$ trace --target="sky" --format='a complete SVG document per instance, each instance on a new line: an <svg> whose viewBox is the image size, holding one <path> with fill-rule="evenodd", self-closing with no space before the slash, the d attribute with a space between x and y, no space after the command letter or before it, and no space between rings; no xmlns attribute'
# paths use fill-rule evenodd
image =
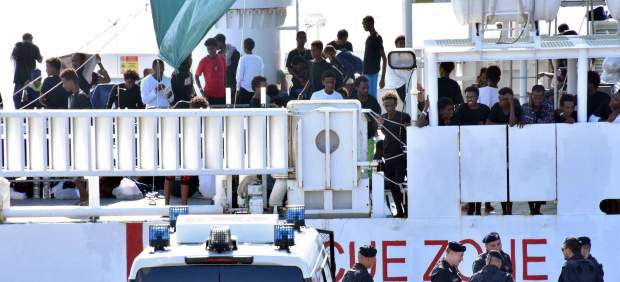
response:
<svg viewBox="0 0 620 282"><path fill-rule="evenodd" d="M150 11L145 0L108 0L104 1L86 0L20 0L18 1L0 1L0 37L3 41L0 45L0 92L6 102L13 89L12 79L13 65L10 56L14 43L20 41L23 33L28 32L33 34L35 42L39 47L44 58L63 55L79 51L90 53L157 54L157 49ZM370 14L375 18L376 28L383 38L387 48L392 48L395 37L403 33L401 0L300 0L300 29L307 30L309 41L320 39L326 42L335 39L337 31L343 28L347 29L356 53L361 54L366 36L361 24L362 17ZM414 47L422 47L424 40L446 38L467 38L467 27L458 24L452 10L451 3L438 3L434 4L413 4L413 35ZM557 17L577 30L581 22L583 11L572 8L563 8ZM282 55L295 46L295 35L293 31L281 31L281 43ZM295 25L295 8L290 6L285 25ZM325 25L318 29L314 27L306 28L306 23L315 22L317 18L325 18ZM42 70L45 65L38 65Z"/></svg>

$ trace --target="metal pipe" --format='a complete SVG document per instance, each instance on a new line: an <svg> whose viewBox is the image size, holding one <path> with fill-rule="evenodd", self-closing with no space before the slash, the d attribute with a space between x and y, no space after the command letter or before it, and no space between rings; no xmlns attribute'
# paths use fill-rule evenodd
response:
<svg viewBox="0 0 620 282"><path fill-rule="evenodd" d="M527 61L523 60L519 61L519 92L520 100L522 104L526 103L528 99L527 98Z"/></svg>
<svg viewBox="0 0 620 282"><path fill-rule="evenodd" d="M438 65L436 59L436 54L432 53L426 54L425 66L428 70L427 83L427 90L429 97L429 126L438 126L438 107L437 103L438 99Z"/></svg>
<svg viewBox="0 0 620 282"><path fill-rule="evenodd" d="M169 206L153 207L127 208L113 207L106 206L104 207L85 207L63 206L47 206L45 207L11 207L3 210L4 216L9 217L62 217L77 218L103 216L163 216L169 214ZM219 214L223 213L223 208L218 205L199 205L195 206L189 206L189 210L190 214Z"/></svg>
<svg viewBox="0 0 620 282"><path fill-rule="evenodd" d="M588 71L588 58L586 49L579 49L578 70L578 83L577 102L578 108L577 117L578 123L587 122L587 111L588 89L587 73Z"/></svg>
<svg viewBox="0 0 620 282"><path fill-rule="evenodd" d="M577 94L577 60L575 59L568 59L567 62L567 78L566 76L567 92L569 94L573 94L573 95Z"/></svg>
<svg viewBox="0 0 620 282"><path fill-rule="evenodd" d="M412 37L412 13L413 1L411 0L403 0L402 2L403 18L403 33L405 36L405 47L410 48L412 47L413 38Z"/></svg>

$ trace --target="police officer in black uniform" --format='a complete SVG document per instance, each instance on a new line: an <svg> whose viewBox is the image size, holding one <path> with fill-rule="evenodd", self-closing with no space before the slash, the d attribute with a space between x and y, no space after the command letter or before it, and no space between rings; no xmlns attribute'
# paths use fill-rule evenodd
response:
<svg viewBox="0 0 620 282"><path fill-rule="evenodd" d="M486 265L480 271L476 273L470 278L470 282L515 282L512 278L511 274L505 272L501 270L503 257L501 253L497 251L489 251L486 257Z"/></svg>
<svg viewBox="0 0 620 282"><path fill-rule="evenodd" d="M586 236L582 236L582 237L577 238L581 245L581 253L584 259L586 259L592 262L598 269L598 277L597 281L599 282L603 282L604 280L604 273L602 264L601 264L592 256L590 252L591 250L591 242L590 238Z"/></svg>
<svg viewBox="0 0 620 282"><path fill-rule="evenodd" d="M358 261L353 267L347 271L342 281L345 282L372 282L374 281L370 274L368 273L368 269L372 267L375 263L375 258L377 251L373 246L369 245L364 245L359 248L358 257Z"/></svg>
<svg viewBox="0 0 620 282"><path fill-rule="evenodd" d="M431 282L462 282L462 281L459 275L458 266L463 259L464 252L466 251L466 247L461 244L457 242L449 242L445 257L440 261L437 264L434 268L431 273Z"/></svg>
<svg viewBox="0 0 620 282"><path fill-rule="evenodd" d="M480 271L486 264L486 257L490 251L495 251L499 252L502 256L502 265L499 269L505 272L511 274L513 269L512 262L510 256L504 252L502 250L501 238L497 232L491 232L483 238L483 242L485 246L486 251L478 256L474 262L472 269L473 269L472 273L476 273Z"/></svg>
<svg viewBox="0 0 620 282"><path fill-rule="evenodd" d="M562 268L558 282L598 282L598 268L595 264L588 260L583 258L581 251L581 245L577 239L572 237L570 238L566 238L563 244L562 249L563 254L566 261Z"/></svg>

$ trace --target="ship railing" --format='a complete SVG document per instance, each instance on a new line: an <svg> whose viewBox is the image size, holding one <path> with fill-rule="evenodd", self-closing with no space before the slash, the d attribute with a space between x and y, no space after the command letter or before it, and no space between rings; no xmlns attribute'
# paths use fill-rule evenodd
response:
<svg viewBox="0 0 620 282"><path fill-rule="evenodd" d="M125 208L101 207L99 200L98 176L157 176L180 175L286 175L288 171L288 118L286 109L211 109L207 110L100 110L57 111L41 110L0 111L0 143L0 177L84 177L89 183L89 207L10 207L9 201L2 201L4 216L56 216L61 217L119 215L166 215L167 208L154 207L142 208ZM201 212L221 212L221 206L197 206L191 208Z"/></svg>

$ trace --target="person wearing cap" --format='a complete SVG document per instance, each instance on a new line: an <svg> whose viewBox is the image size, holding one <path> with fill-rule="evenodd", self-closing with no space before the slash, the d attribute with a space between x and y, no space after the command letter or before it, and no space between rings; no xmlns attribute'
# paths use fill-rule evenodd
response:
<svg viewBox="0 0 620 282"><path fill-rule="evenodd" d="M473 273L479 272L486 264L486 259L490 251L495 251L499 252L502 256L502 266L499 268L504 272L511 274L513 273L513 268L511 258L508 254L502 251L501 238L497 232L492 232L487 235L482 240L485 245L486 251L477 257L473 264Z"/></svg>
<svg viewBox="0 0 620 282"><path fill-rule="evenodd" d="M514 281L509 273L500 270L502 266L503 262L503 257L501 253L497 251L490 251L486 257L486 264L480 271L475 273L470 279L470 282L512 282Z"/></svg>
<svg viewBox="0 0 620 282"><path fill-rule="evenodd" d="M586 236L582 236L582 237L577 238L580 243L581 247L581 255L582 255L584 259L591 261L594 265L598 267L598 274L599 274L597 282L600 282L604 281L604 273L602 264L599 263L591 254L591 242L590 238Z"/></svg>
<svg viewBox="0 0 620 282"><path fill-rule="evenodd" d="M358 255L358 262L350 269L346 273L342 281L345 282L370 282L374 281L372 277L368 272L368 269L372 267L375 264L376 260L375 258L377 251L373 246L369 245L364 245L359 248Z"/></svg>
<svg viewBox="0 0 620 282"><path fill-rule="evenodd" d="M558 282L571 282L575 281L584 282L594 282L601 281L598 276L599 276L598 269L596 265L582 256L581 251L581 243L575 238L570 237L565 239L561 250L566 261L562 267Z"/></svg>
<svg viewBox="0 0 620 282"><path fill-rule="evenodd" d="M462 261L465 250L466 252L466 247L461 244L457 242L449 242L445 257L440 261L437 264L433 269L431 273L431 282L460 282L462 281L459 275L458 266Z"/></svg>

